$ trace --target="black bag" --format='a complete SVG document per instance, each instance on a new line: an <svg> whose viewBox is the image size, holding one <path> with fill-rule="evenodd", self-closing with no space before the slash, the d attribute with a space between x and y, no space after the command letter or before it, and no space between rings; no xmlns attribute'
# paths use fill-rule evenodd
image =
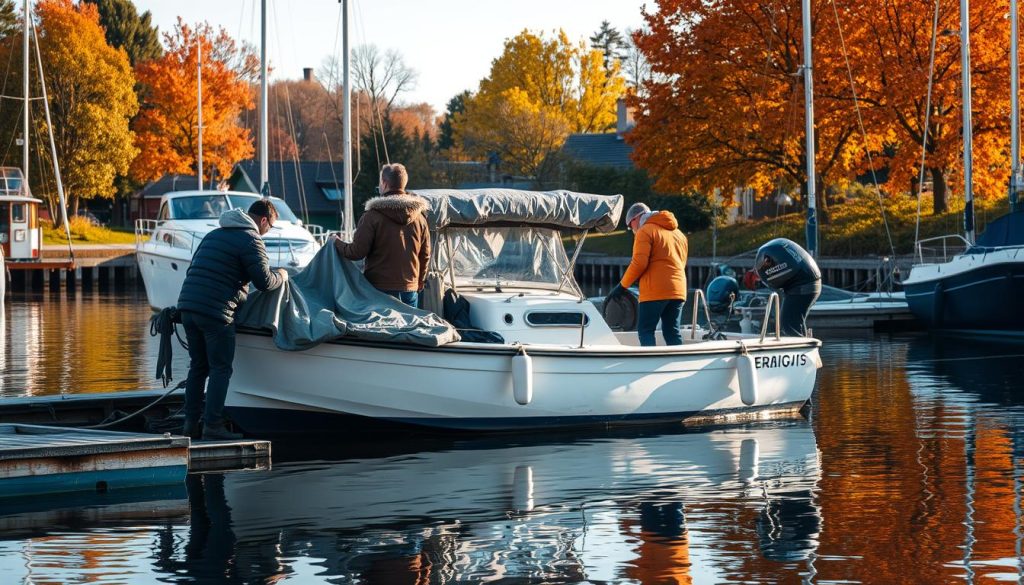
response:
<svg viewBox="0 0 1024 585"><path fill-rule="evenodd" d="M463 341L483 343L504 343L504 338L497 332L481 330L473 327L470 317L470 305L468 301L451 289L445 292L443 304L443 318L456 328Z"/></svg>

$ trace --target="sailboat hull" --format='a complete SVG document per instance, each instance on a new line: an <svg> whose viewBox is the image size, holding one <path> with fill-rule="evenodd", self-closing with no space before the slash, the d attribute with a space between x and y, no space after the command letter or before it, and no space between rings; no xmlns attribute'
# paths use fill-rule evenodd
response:
<svg viewBox="0 0 1024 585"><path fill-rule="evenodd" d="M1024 296L1024 247L985 253L963 255L946 264L918 266L903 284L909 306L916 317L933 329L987 332L1006 335L1024 335L1024 305L1020 301Z"/></svg>

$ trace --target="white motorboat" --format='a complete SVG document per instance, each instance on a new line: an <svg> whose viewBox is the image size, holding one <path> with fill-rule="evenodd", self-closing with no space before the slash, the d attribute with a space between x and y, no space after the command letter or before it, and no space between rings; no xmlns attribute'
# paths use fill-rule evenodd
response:
<svg viewBox="0 0 1024 585"><path fill-rule="evenodd" d="M826 329L888 329L910 327L914 324L915 318L908 305L905 294L901 291L885 292L856 293L824 285L822 295L811 308L807 318L808 327ZM767 291L746 294L734 308L740 319L741 331L750 332L759 327L764 315L769 296Z"/></svg>
<svg viewBox="0 0 1024 585"><path fill-rule="evenodd" d="M235 207L246 209L261 196L253 193L207 190L203 191L183 191L167 193L161 199L158 218L154 220L137 220L135 226L137 263L144 282L150 306L156 310L175 305L193 255L204 236L217 228L220 214ZM272 267L296 270L306 266L320 248L317 238L325 232L318 226L304 226L283 200L271 197L272 202L280 215L273 229L263 237Z"/></svg>
<svg viewBox="0 0 1024 585"><path fill-rule="evenodd" d="M559 191L546 193L495 189L468 191L441 190L419 191L429 204L428 217L434 240L433 270L445 278L445 286L469 302L473 329L499 333L504 343L454 342L437 348L343 337L302 352L280 352L267 331L239 330L233 377L226 403L228 414L248 434L276 434L351 430L362 422L377 427L382 421L452 429L497 430L680 421L700 423L796 415L811 396L820 362L817 339L767 335L728 333L705 339L706 330L685 326L683 346L640 347L635 332L614 333L575 283L560 235L564 232L610 231L617 223L622 207L622 196L596 196Z"/></svg>

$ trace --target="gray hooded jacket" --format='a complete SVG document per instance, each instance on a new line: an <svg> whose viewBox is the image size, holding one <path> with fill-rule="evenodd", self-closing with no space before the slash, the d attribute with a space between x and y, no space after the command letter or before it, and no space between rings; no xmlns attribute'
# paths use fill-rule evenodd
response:
<svg viewBox="0 0 1024 585"><path fill-rule="evenodd" d="M242 209L235 208L222 214L219 221L221 227L211 232L204 237L194 255L179 296L177 306L178 310L196 313L228 323L233 322L235 310L246 298L245 290L250 280L260 291L272 290L281 286L283 282L281 275L271 270L264 243L252 218Z"/></svg>

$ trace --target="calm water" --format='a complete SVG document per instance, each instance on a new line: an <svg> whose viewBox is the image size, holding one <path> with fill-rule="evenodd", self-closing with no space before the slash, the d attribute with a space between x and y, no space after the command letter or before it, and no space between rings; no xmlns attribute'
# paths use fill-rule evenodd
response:
<svg viewBox="0 0 1024 585"><path fill-rule="evenodd" d="M1024 346L967 339L880 335L828 339L811 420L686 433L669 431L481 438L445 438L306 445L277 445L271 470L195 475L176 488L71 498L0 502L0 583L477 583L943 583L1020 582L1024 573L1024 467ZM3 391L4 395L151 386L154 345L145 335L147 311L140 297L7 303Z"/></svg>

